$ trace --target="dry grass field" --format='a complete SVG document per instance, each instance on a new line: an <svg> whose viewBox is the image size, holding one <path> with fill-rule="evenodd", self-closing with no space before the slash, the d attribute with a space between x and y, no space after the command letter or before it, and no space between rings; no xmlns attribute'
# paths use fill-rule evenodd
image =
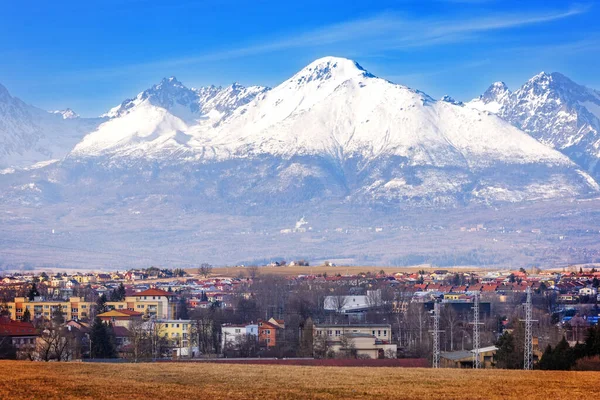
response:
<svg viewBox="0 0 600 400"><path fill-rule="evenodd" d="M463 272L480 270L480 268L471 266L443 268L439 267L432 267L429 265L420 265L422 266L400 267L362 266L311 266L307 267L301 266L287 266L281 267L263 266L258 269L258 274L272 275L295 276L305 274L316 275L326 273L329 275L341 274L342 275L355 275L362 272L366 272L377 273L382 270L389 275L398 272L417 272L420 270L432 271L440 269ZM239 267L215 267L212 272L212 276L236 277L241 274L247 275L247 268ZM196 273L196 270L186 270L191 273Z"/></svg>
<svg viewBox="0 0 600 400"><path fill-rule="evenodd" d="M196 399L200 398L219 399L430 399L497 399L518 398L522 399L597 398L600 394L600 374L596 372L564 372L479 370L443 370L399 368L355 368L284 366L228 365L192 363L118 364L1 362L0 399Z"/></svg>

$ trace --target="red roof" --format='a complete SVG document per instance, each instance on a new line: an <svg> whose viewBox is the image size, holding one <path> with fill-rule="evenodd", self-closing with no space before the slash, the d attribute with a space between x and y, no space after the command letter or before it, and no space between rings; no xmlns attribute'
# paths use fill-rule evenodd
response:
<svg viewBox="0 0 600 400"><path fill-rule="evenodd" d="M0 336L34 336L38 334L32 323L28 322L13 321L6 319L0 319Z"/></svg>
<svg viewBox="0 0 600 400"><path fill-rule="evenodd" d="M114 326L112 327L114 335L117 337L126 337L130 336L130 333L128 329L124 327L120 326Z"/></svg>
<svg viewBox="0 0 600 400"><path fill-rule="evenodd" d="M144 314L142 312L134 311L127 309L116 309L115 311L131 316L139 316Z"/></svg>
<svg viewBox="0 0 600 400"><path fill-rule="evenodd" d="M156 289L152 288L153 289L148 289L144 291L138 293L134 293L133 296L139 297L140 296L174 296L174 294L165 291L160 289Z"/></svg>

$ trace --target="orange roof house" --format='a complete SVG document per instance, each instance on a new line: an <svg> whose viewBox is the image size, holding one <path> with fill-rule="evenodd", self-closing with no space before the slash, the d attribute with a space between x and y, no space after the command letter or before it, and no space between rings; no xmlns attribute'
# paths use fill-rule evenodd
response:
<svg viewBox="0 0 600 400"><path fill-rule="evenodd" d="M259 343L266 346L267 348L271 347L275 347L277 344L277 332L285 327L283 320L276 320L272 318L268 321L260 320L258 322L258 335Z"/></svg>

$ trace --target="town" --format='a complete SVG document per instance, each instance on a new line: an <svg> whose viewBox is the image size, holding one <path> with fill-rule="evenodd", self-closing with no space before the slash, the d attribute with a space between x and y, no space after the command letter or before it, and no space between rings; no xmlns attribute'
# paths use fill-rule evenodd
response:
<svg viewBox="0 0 600 400"><path fill-rule="evenodd" d="M442 269L426 266L389 272L366 266L365 272L347 273L347 268L327 263L327 272L314 273L306 260L288 263L279 261L266 266L249 266L223 270L207 264L188 270L153 267L112 273L11 273L0 278L0 358L39 361L62 361L127 360L132 362L170 360L188 361L251 360L294 360L323 365L330 360L346 365L368 365L382 361L388 365L457 368L523 368L527 321L530 325L531 367L545 369L567 369L598 364L600 333L599 323L600 273L596 268L570 266L559 271L534 268L528 270ZM306 269L305 273L282 273L290 266ZM526 302L531 305L528 321Z"/></svg>

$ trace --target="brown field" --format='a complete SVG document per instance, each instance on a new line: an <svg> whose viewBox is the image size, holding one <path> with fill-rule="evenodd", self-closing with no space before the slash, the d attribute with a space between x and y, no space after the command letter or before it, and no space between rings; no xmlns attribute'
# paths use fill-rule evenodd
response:
<svg viewBox="0 0 600 400"><path fill-rule="evenodd" d="M413 399L482 399L533 398L548 399L571 398L597 398L600 393L600 374L596 372L567 372L480 370L438 370L413 368L365 368L321 367L187 363L121 364L63 363L42 363L1 361L0 399L196 399L200 398L219 399Z"/></svg>
<svg viewBox="0 0 600 400"><path fill-rule="evenodd" d="M326 273L329 275L334 275L338 274L345 275L355 275L362 272L366 272L377 273L382 270L387 274L392 274L398 272L416 272L420 270L432 271L441 269L445 270L461 272L472 271L478 270L480 268L471 266L461 267L451 267L447 268L435 267L428 265L420 265L422 266L398 267L364 266L311 266L307 267L301 266L289 266L279 267L263 266L258 269L258 274L272 275L295 276L305 274L316 275ZM212 276L236 277L241 274L247 275L247 268L239 267L215 267L212 272ZM198 270L186 270L190 273L195 274Z"/></svg>

